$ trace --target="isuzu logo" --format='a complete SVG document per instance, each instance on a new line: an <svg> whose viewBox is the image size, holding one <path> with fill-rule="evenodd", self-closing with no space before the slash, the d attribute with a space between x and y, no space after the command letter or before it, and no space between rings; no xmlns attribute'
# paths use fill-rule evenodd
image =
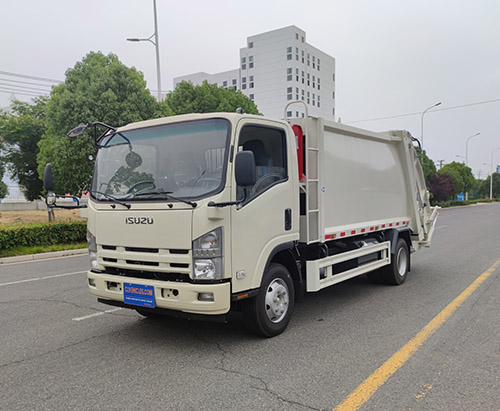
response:
<svg viewBox="0 0 500 411"><path fill-rule="evenodd" d="M153 224L154 220L153 221L153 217L149 217L141 216L139 217L125 217L125 223L128 224Z"/></svg>

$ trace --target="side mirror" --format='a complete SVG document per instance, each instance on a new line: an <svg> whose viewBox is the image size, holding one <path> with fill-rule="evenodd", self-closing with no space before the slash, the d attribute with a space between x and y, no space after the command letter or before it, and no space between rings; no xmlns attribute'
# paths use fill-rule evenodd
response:
<svg viewBox="0 0 500 411"><path fill-rule="evenodd" d="M51 163L47 163L44 170L43 181L44 187L47 192L52 192L54 189L53 183L52 168Z"/></svg>
<svg viewBox="0 0 500 411"><path fill-rule="evenodd" d="M254 185L256 181L256 168L254 154L252 151L241 151L236 154L235 161L235 175L236 183L240 186L245 187L249 187Z"/></svg>
<svg viewBox="0 0 500 411"><path fill-rule="evenodd" d="M67 133L67 136L71 138L74 137L76 137L84 133L87 129L89 125L81 123L81 124L73 129Z"/></svg>

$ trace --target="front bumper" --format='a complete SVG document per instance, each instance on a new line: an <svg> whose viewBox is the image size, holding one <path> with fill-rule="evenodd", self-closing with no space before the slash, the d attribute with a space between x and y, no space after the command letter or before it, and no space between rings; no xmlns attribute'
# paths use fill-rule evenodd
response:
<svg viewBox="0 0 500 411"><path fill-rule="evenodd" d="M124 301L123 283L130 283L153 286L155 290L155 307L159 308L196 314L215 315L225 314L229 311L231 304L231 289L230 282L214 284L198 284L150 280L119 276L107 274L95 273L89 271L87 274L88 279L93 280L95 286L88 284L91 293L99 299L122 302ZM213 301L200 301L198 297L200 293L213 293ZM129 305L130 309L136 306Z"/></svg>

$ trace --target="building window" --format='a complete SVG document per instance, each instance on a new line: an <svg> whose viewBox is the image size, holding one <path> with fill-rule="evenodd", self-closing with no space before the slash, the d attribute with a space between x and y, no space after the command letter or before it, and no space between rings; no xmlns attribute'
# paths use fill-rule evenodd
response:
<svg viewBox="0 0 500 411"><path fill-rule="evenodd" d="M332 92L332 98L335 99L335 92Z"/></svg>
<svg viewBox="0 0 500 411"><path fill-rule="evenodd" d="M287 117L292 117L292 111L287 111Z"/></svg>
<svg viewBox="0 0 500 411"><path fill-rule="evenodd" d="M250 76L249 79L250 83L249 84L249 88L254 88L254 76Z"/></svg>
<svg viewBox="0 0 500 411"><path fill-rule="evenodd" d="M292 100L293 97L292 94L288 94L287 96L287 100Z"/></svg>
<svg viewBox="0 0 500 411"><path fill-rule="evenodd" d="M242 77L242 83L246 83L246 77Z"/></svg>
<svg viewBox="0 0 500 411"><path fill-rule="evenodd" d="M333 73L332 78L334 82L335 80L335 73Z"/></svg>
<svg viewBox="0 0 500 411"><path fill-rule="evenodd" d="M246 84L242 84L242 88L243 90L247 88L247 85Z"/></svg>
<svg viewBox="0 0 500 411"><path fill-rule="evenodd" d="M287 53L292 53L292 47L287 47Z"/></svg>
<svg viewBox="0 0 500 411"><path fill-rule="evenodd" d="M249 69L252 69L254 67L254 63L252 62L250 63L249 64Z"/></svg>
<svg viewBox="0 0 500 411"><path fill-rule="evenodd" d="M294 76L290 75L287 75L287 81L292 81L292 77Z"/></svg>
<svg viewBox="0 0 500 411"><path fill-rule="evenodd" d="M246 68L246 64L242 64L242 70L245 70Z"/></svg>
<svg viewBox="0 0 500 411"><path fill-rule="evenodd" d="M301 42L304 43L304 39L305 40L303 35L301 38Z"/></svg>
<svg viewBox="0 0 500 411"><path fill-rule="evenodd" d="M254 55L250 56L249 57L249 62L253 62L254 61L253 56Z"/></svg>
<svg viewBox="0 0 500 411"><path fill-rule="evenodd" d="M223 87L225 87L226 88L228 83L226 82L228 81L223 81Z"/></svg>
<svg viewBox="0 0 500 411"><path fill-rule="evenodd" d="M299 34L297 32L296 34L296 40L300 39L299 38Z"/></svg>
<svg viewBox="0 0 500 411"><path fill-rule="evenodd" d="M253 102L254 99L254 94L250 94L249 97Z"/></svg>
<svg viewBox="0 0 500 411"><path fill-rule="evenodd" d="M287 74L291 74L292 72L292 68L287 68Z"/></svg>
<svg viewBox="0 0 500 411"><path fill-rule="evenodd" d="M292 54L288 54L287 56L287 60L292 60Z"/></svg>
<svg viewBox="0 0 500 411"><path fill-rule="evenodd" d="M292 87L288 87L287 89L287 93L292 93Z"/></svg>
<svg viewBox="0 0 500 411"><path fill-rule="evenodd" d="M232 80L232 85L237 85L237 80L235 79Z"/></svg>
<svg viewBox="0 0 500 411"><path fill-rule="evenodd" d="M246 63L246 57L242 57L241 59L241 63Z"/></svg>
<svg viewBox="0 0 500 411"><path fill-rule="evenodd" d="M249 42L248 44L248 48L253 48L254 44L253 42Z"/></svg>

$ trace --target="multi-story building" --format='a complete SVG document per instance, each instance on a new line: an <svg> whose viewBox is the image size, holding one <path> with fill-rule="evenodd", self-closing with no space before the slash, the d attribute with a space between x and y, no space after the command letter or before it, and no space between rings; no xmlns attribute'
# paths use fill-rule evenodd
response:
<svg viewBox="0 0 500 411"><path fill-rule="evenodd" d="M198 73L174 78L174 87L182 81L190 81L197 86L205 80L221 87L235 87L254 101L260 112L268 116L280 118L284 116L284 108L289 101L300 100L307 104L309 115L318 116L334 120L335 114L335 59L306 42L306 33L295 25L248 37L246 47L240 49L240 65L239 69L211 75L206 73ZM302 117L306 114L303 105L298 104L288 107L286 117Z"/></svg>

